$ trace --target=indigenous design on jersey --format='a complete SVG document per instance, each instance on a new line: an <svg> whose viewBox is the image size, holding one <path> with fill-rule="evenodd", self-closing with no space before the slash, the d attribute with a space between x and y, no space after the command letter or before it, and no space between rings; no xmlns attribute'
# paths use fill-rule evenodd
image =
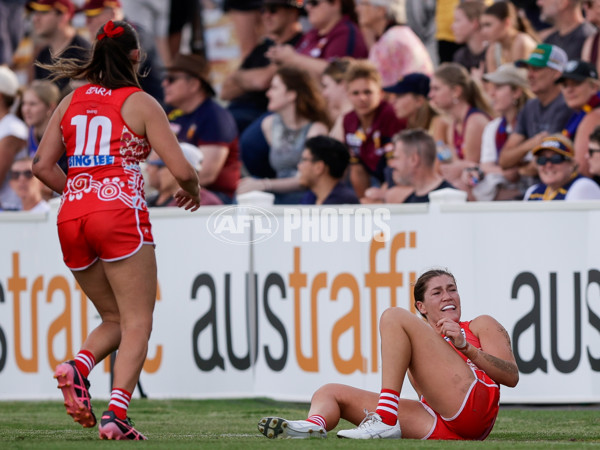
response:
<svg viewBox="0 0 600 450"><path fill-rule="evenodd" d="M59 216L59 222L79 217L88 213L100 210L131 208L147 211L147 207L144 195L144 182L139 163L146 159L151 149L147 139L131 131L123 119L120 112L124 101L139 88L124 88L113 90L102 89L96 86L88 85L76 90L61 123L69 167L67 181L63 195Z"/></svg>

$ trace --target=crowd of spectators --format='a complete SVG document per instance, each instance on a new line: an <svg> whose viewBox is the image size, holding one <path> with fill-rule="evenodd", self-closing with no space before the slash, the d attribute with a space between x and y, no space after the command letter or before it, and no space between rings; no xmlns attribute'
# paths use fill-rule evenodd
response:
<svg viewBox="0 0 600 450"><path fill-rule="evenodd" d="M515 200L571 200L600 198L600 76L600 0L539 0L535 3L512 0L171 0L0 0L0 205L3 210L47 210L46 201L59 194L43 190L31 177L30 165L54 109L81 80L56 81L43 66L60 57L76 62L90 50L90 40L108 20L127 20L137 29L145 55L140 70L142 87L162 106L187 157L196 167L205 192L204 205L236 203L236 195L252 191L273 192L276 204L389 203L428 201L428 193L443 186L466 191L470 201ZM230 20L240 47L240 63L216 86L208 57L196 48L181 46L184 26L198 27L203 8L220 8ZM147 184L151 206L171 206L173 181L161 176L162 160L152 154L147 164ZM16 55L27 36L33 43L33 61L24 74L17 72ZM58 163L67 172L67 161Z"/></svg>

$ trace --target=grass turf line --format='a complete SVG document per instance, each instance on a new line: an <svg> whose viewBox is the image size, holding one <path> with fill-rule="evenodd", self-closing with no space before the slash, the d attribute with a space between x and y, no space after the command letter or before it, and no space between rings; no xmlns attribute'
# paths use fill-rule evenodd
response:
<svg viewBox="0 0 600 450"><path fill-rule="evenodd" d="M335 432L353 426L343 420L326 440L268 440L257 431L257 423L262 416L278 416L293 420L307 417L308 404L280 402L267 399L211 400L153 400L135 398L129 411L139 430L150 440L142 444L147 448L182 449L204 447L252 450L287 447L296 449L331 448L357 449L361 448L442 448L471 446L481 448L517 448L532 449L600 447L600 408L530 408L502 407L493 431L485 442L425 442L416 440L394 441L356 441L336 439ZM59 401L0 402L0 449L81 449L83 444L86 450L119 444L99 440L97 428L85 429L72 421ZM95 411L98 417L106 406L106 400L95 399Z"/></svg>

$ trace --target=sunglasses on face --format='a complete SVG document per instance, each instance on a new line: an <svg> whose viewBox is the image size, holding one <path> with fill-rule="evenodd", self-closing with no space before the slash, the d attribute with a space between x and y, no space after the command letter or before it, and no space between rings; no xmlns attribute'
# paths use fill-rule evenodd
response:
<svg viewBox="0 0 600 450"><path fill-rule="evenodd" d="M551 156L541 156L537 157L536 162L537 165L542 166L546 165L549 161L552 164L559 164L568 160L570 159L564 156L565 155L558 154L554 154Z"/></svg>
<svg viewBox="0 0 600 450"><path fill-rule="evenodd" d="M15 180L19 179L20 176L24 176L27 179L32 179L33 177L33 172L30 170L26 170L24 171L10 171L9 174L10 179Z"/></svg>

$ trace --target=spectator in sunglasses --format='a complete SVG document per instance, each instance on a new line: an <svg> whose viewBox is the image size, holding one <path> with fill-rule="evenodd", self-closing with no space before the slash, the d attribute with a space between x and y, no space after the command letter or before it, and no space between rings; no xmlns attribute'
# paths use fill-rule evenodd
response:
<svg viewBox="0 0 600 450"><path fill-rule="evenodd" d="M29 157L25 157L14 161L8 174L9 182L11 188L17 195L21 201L22 206L21 210L33 212L47 212L50 208L49 204L42 197L42 184L38 179L34 177L32 170L32 163L33 159Z"/></svg>
<svg viewBox="0 0 600 450"><path fill-rule="evenodd" d="M588 167L591 174L597 183L600 179L600 125L593 130L593 131L589 137L589 143L587 152L586 157L588 163Z"/></svg>
<svg viewBox="0 0 600 450"><path fill-rule="evenodd" d="M544 138L539 146L533 149L533 153L541 182L530 187L525 194L524 200L532 201L565 200L570 201L600 199L600 187L592 180L580 174L577 170L577 163L573 160L575 156L573 142L561 134L556 134Z"/></svg>
<svg viewBox="0 0 600 450"><path fill-rule="evenodd" d="M579 60L571 60L566 65L561 77L557 81L561 86L563 96L567 105L573 112L561 133L574 141L575 159L582 174L588 176L589 174L586 155L589 142L589 135L596 126L600 125L600 84L597 71L593 64Z"/></svg>

